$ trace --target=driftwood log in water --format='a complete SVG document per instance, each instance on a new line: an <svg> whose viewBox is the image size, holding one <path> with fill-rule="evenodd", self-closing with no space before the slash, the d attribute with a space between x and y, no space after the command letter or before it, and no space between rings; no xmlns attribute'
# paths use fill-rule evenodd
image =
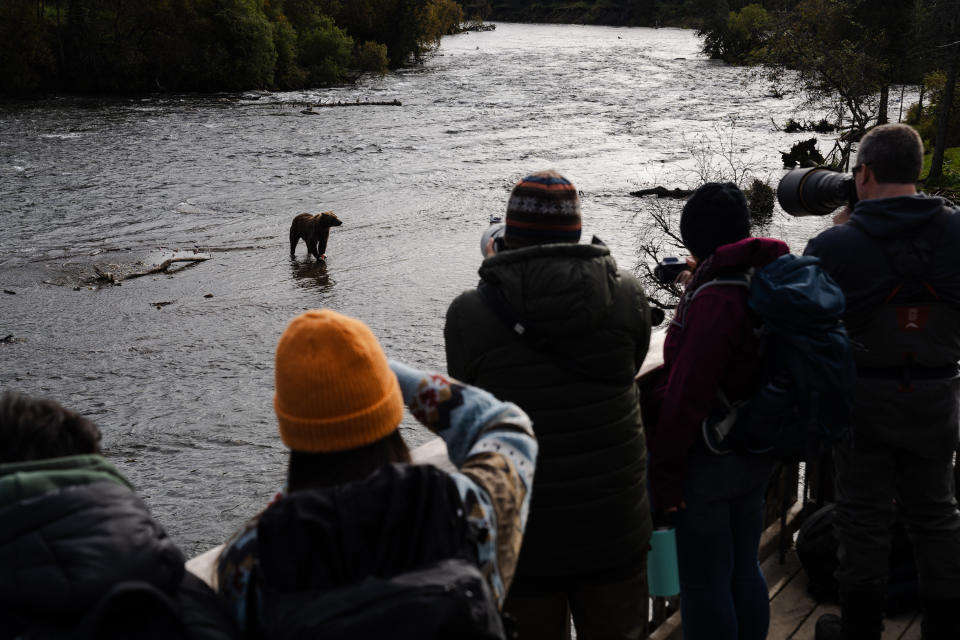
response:
<svg viewBox="0 0 960 640"><path fill-rule="evenodd" d="M659 198L675 198L679 199L689 197L693 192L693 190L687 190L676 188L669 190L662 186L659 186L651 188L643 189L636 191L630 192L631 196L641 197L649 195L655 195Z"/></svg>
<svg viewBox="0 0 960 640"><path fill-rule="evenodd" d="M197 256L195 257L178 257L167 259L159 265L150 269L126 274L115 274L110 272L106 272L95 266L94 269L99 279L104 280L113 284L117 284L122 281L158 273L177 273L197 263L208 260L210 257ZM169 267L174 263L183 262L190 263L183 267L174 271L168 271Z"/></svg>
<svg viewBox="0 0 960 640"><path fill-rule="evenodd" d="M203 253L220 252L243 251L266 249L266 246L259 246L251 245L249 246L227 247L195 247L193 251Z"/></svg>
<svg viewBox="0 0 960 640"><path fill-rule="evenodd" d="M399 100L395 99L391 101L363 101L347 102L339 101L327 103L321 103L312 105L301 111L301 113L310 115L318 113L312 110L315 108L342 107L373 106L403 106Z"/></svg>

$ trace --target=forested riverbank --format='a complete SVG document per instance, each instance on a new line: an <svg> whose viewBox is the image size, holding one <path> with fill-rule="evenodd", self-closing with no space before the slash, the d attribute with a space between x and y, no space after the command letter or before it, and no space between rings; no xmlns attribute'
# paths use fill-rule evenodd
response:
<svg viewBox="0 0 960 640"><path fill-rule="evenodd" d="M0 4L0 94L48 91L102 93L160 91L231 91L251 89L287 90L328 85L349 80L364 72L380 73L423 58L446 34L456 32L463 19L461 7L452 0L240 0L177 0L169 2L125 2L121 0L12 0Z"/></svg>

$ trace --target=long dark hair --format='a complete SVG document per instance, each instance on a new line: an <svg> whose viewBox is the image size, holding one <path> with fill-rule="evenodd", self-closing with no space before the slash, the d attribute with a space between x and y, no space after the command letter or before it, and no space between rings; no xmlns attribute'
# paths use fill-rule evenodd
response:
<svg viewBox="0 0 960 640"><path fill-rule="evenodd" d="M342 451L326 453L308 453L290 450L288 473L288 491L292 492L303 489L328 487L364 478L382 466L393 463L411 463L409 450L397 428L390 435L363 447Z"/></svg>

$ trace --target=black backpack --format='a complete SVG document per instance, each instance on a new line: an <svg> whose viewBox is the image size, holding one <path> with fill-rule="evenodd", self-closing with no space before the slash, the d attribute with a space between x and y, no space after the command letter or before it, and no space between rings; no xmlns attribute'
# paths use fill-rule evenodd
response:
<svg viewBox="0 0 960 640"><path fill-rule="evenodd" d="M363 481L327 488L294 492L268 508L258 522L259 564L252 578L259 583L263 597L263 621L249 626L262 628L267 639L391 637L396 638L505 638L505 633L496 603L477 564L476 540L483 532L473 531L466 517L470 507L463 504L454 479L431 465L387 465ZM248 603L251 613L257 609L254 603Z"/></svg>
<svg viewBox="0 0 960 640"><path fill-rule="evenodd" d="M809 516L800 527L796 543L797 554L808 579L807 591L818 602L839 602L838 587L834 574L838 566L838 545L834 532L835 503L826 505ZM898 519L891 532L892 546L890 560L890 567L885 600L885 611L890 617L902 612L919 610L917 572L911 543L904 524Z"/></svg>
<svg viewBox="0 0 960 640"><path fill-rule="evenodd" d="M387 578L370 577L357 583L329 591L285 593L270 589L266 594L266 637L272 640L311 640L321 637L325 640L387 637L399 639L459 638L481 640L505 638L503 627L485 580L475 565L461 559L447 559Z"/></svg>

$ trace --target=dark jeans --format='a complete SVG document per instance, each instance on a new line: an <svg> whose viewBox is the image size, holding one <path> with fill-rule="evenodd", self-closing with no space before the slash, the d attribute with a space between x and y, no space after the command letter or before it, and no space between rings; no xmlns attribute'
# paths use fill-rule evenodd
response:
<svg viewBox="0 0 960 640"><path fill-rule="evenodd" d="M769 621L769 604L767 587L758 562L758 547L761 534L765 491L774 463L764 459L734 455L720 456L693 453L688 459L684 491L685 508L679 512L677 531L683 634L684 640L761 640L766 637Z"/></svg>
<svg viewBox="0 0 960 640"><path fill-rule="evenodd" d="M955 497L953 456L958 440L958 380L915 382L911 391L902 391L896 381L862 381L858 388L850 437L835 447L837 498L836 529L839 545L839 567L836 575L841 589L881 588L886 583L891 543L891 530L898 506L913 544L921 595L960 599L960 514Z"/></svg>

